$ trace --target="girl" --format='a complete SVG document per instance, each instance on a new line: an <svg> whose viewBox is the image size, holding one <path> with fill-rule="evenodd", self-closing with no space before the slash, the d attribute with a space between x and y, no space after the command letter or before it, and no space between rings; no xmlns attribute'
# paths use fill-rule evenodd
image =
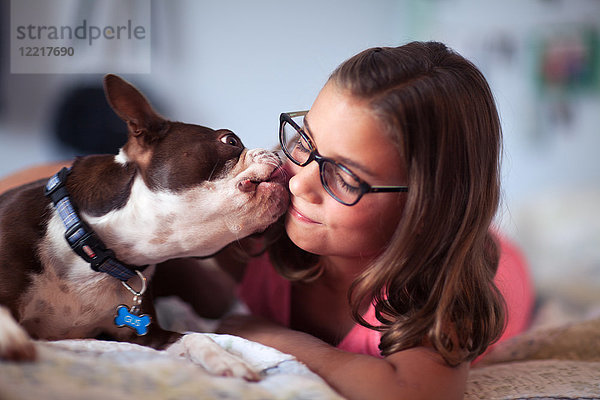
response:
<svg viewBox="0 0 600 400"><path fill-rule="evenodd" d="M489 230L499 202L499 159L501 139L499 117L487 82L474 65L440 43L412 43L398 48L371 48L342 63L333 73L308 112L281 114L280 141L286 157L291 204L281 223L282 232L268 250L268 255L248 263L239 292L255 316L251 317L231 317L223 322L220 331L246 337L294 355L347 398L462 399L470 362L483 353L490 344L498 340L505 326L506 310L502 295L494 282L499 260L497 240Z"/></svg>
<svg viewBox="0 0 600 400"><path fill-rule="evenodd" d="M296 356L346 398L355 399L462 399L470 363L499 338L509 318L505 335L514 335L526 327L533 298L526 272L517 251L489 231L499 200L500 124L494 101L486 80L474 65L442 44L413 42L398 48L371 48L347 60L335 70L308 112L281 114L280 141L286 157L291 203L287 214L263 236L269 252L244 264L241 270L222 253L221 264L241 279L239 294L250 308L254 316L232 316L223 321L219 331L245 337ZM181 290L176 294L197 305L202 293L214 301L220 292L207 276L196 280L199 271L191 260L176 260L158 271L153 282L164 283L178 276L176 287L188 286L188 295ZM32 176L21 176L20 181L43 175L35 170ZM201 282L213 290L199 290Z"/></svg>

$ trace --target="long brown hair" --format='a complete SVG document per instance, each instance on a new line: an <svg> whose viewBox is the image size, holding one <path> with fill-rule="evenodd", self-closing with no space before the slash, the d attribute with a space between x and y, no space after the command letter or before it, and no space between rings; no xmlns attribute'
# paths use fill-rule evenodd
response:
<svg viewBox="0 0 600 400"><path fill-rule="evenodd" d="M425 344L431 344L451 366L473 359L499 338L505 323L505 307L501 294L493 282L499 259L496 243L489 230L498 205L500 193L499 172L501 133L499 118L491 91L481 72L468 60L437 42L413 42L396 48L374 48L363 51L340 65L330 76L329 82L365 103L378 118L406 162L409 189L401 220L392 238L374 263L353 284L348 295L354 319L363 325L382 332L380 351L385 355ZM284 233L269 250L275 266L281 274L291 279L310 279L319 275L318 257L296 247ZM359 310L366 300L374 303L380 326L372 326L361 317Z"/></svg>

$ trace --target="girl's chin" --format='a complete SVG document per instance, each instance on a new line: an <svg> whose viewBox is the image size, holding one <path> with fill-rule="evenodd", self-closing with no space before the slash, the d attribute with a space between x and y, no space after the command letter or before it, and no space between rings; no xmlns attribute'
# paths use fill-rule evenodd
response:
<svg viewBox="0 0 600 400"><path fill-rule="evenodd" d="M286 217L285 226L287 234L291 241L298 247L308 252L319 255L324 255L323 246L327 241L322 240L316 228L310 229L305 226L300 226L306 224L300 224L293 220L289 213Z"/></svg>

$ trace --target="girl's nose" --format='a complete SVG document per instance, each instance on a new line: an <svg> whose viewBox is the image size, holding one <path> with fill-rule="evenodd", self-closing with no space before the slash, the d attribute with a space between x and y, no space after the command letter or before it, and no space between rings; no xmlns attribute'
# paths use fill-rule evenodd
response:
<svg viewBox="0 0 600 400"><path fill-rule="evenodd" d="M289 189L292 195L301 198L310 203L319 203L322 199L324 189L321 185L319 167L316 162L312 162L304 167L300 167L288 161L285 168L290 177L289 182Z"/></svg>

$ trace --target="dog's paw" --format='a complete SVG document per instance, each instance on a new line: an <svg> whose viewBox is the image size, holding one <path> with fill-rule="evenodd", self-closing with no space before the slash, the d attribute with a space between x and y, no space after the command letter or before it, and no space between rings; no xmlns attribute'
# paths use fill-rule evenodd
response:
<svg viewBox="0 0 600 400"><path fill-rule="evenodd" d="M259 374L255 371L242 359L228 352L206 335L193 333L185 335L167 349L169 353L185 357L189 359L196 364L200 365L210 373L216 375L242 378L248 381L258 381L261 379Z"/></svg>
<svg viewBox="0 0 600 400"><path fill-rule="evenodd" d="M4 307L0 306L0 359L16 361L33 361L36 357L36 349L34 344L25 331L13 318L8 309Z"/></svg>

